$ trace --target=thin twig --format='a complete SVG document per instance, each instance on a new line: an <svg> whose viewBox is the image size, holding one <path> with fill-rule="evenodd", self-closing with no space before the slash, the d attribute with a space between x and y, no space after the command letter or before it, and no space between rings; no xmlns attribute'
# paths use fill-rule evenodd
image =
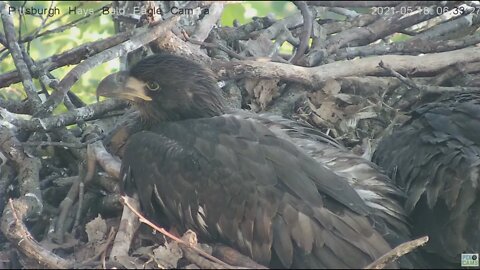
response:
<svg viewBox="0 0 480 270"><path fill-rule="evenodd" d="M135 215L139 217L140 222L147 224L147 225L171 239L194 250L203 256L215 262L220 264L224 267L230 269L234 267L229 265L224 262L200 249L195 246L193 246L179 238L170 233L163 228L159 227L147 219L140 213L139 214L138 210L131 206L125 196L121 196L121 202L129 208Z"/></svg>
<svg viewBox="0 0 480 270"><path fill-rule="evenodd" d="M364 268L365 269L382 269L388 264L395 261L402 256L423 245L429 240L429 236L425 236L408 242L403 243L399 245L382 256Z"/></svg>
<svg viewBox="0 0 480 270"><path fill-rule="evenodd" d="M386 70L401 81L402 82L408 86L408 87L416 89L419 91L421 91L421 89L410 79L403 76L399 73L387 65L382 61L380 61L379 66L384 69Z"/></svg>
<svg viewBox="0 0 480 270"><path fill-rule="evenodd" d="M42 17L42 21L39 27L35 29L34 33L33 34L34 37L44 28L46 23L50 17L46 14L45 13L45 17ZM28 51L29 53L30 49L31 42L28 42L27 47L27 53ZM50 1L50 5L48 9L50 10L52 7L54 3L54 1ZM18 42L21 43L21 41Z"/></svg>
<svg viewBox="0 0 480 270"><path fill-rule="evenodd" d="M461 92L480 91L480 87L472 87L458 86L448 87L444 86L432 85L417 84L410 78L405 77L381 61L378 65L386 70L410 88L416 89L421 93L431 93L454 92Z"/></svg>
<svg viewBox="0 0 480 270"><path fill-rule="evenodd" d="M101 14L97 14L105 7L103 7L96 10L92 13L90 13L85 16L72 21L64 25L62 25L56 28L51 30L47 30L39 34L37 33L43 28L38 28L38 32L28 36L20 40L20 42L29 42L39 37L40 37L51 34L62 32L66 30L88 22L100 16L101 16Z"/></svg>
<svg viewBox="0 0 480 270"><path fill-rule="evenodd" d="M96 260L101 256L106 253L108 248L114 239L115 237L115 228L113 227L112 226L107 237L106 241L101 247L97 253L97 254L92 257L93 258L88 259L81 264L84 265L92 262Z"/></svg>

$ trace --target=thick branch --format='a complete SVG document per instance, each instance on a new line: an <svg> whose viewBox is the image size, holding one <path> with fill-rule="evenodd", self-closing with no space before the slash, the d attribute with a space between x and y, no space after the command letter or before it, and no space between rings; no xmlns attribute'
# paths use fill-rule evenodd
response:
<svg viewBox="0 0 480 270"><path fill-rule="evenodd" d="M376 40L423 21L437 15L432 11L430 12L413 12L408 15L405 15L400 12L398 14L391 16L383 16L373 23L365 27L355 28L349 29L329 38L326 46L327 52L330 54L352 41L360 41L361 45L367 44ZM404 2L401 7L409 6L409 2Z"/></svg>
<svg viewBox="0 0 480 270"><path fill-rule="evenodd" d="M327 79L351 76L371 75L382 74L383 69L378 66L381 60L399 72L405 72L414 70L418 73L434 72L453 64L480 61L480 48L475 47L440 53L428 54L417 56L388 55L354 60L340 61L316 67L300 67L281 63L246 61L233 61L229 62L215 61L213 68L220 77L225 78L242 78L246 77L255 78L262 78L279 79L296 82L308 85L317 86Z"/></svg>
<svg viewBox="0 0 480 270"><path fill-rule="evenodd" d="M136 231L140 225L139 219L131 209L126 206L124 206L122 215L118 231L116 235L110 255L110 260L116 261L123 256L128 256L128 252L130 248L130 244L133 238ZM139 209L140 205L138 199L138 197L135 193L134 198L125 196L123 199L128 201L135 209Z"/></svg>
<svg viewBox="0 0 480 270"><path fill-rule="evenodd" d="M7 127L0 125L0 151L9 159L13 161L18 169L19 174L18 176L18 180L20 188L20 193L23 197L27 195L33 197L38 201L35 208L33 209L40 213L42 208L42 198L39 183L39 179L40 161L36 158L28 156L24 151L22 145L11 132Z"/></svg>
<svg viewBox="0 0 480 270"><path fill-rule="evenodd" d="M1 218L1 229L4 235L26 255L30 258L34 259L41 264L51 268L68 268L69 263L63 259L50 252L41 246L31 236L23 222L24 219L41 213L43 206L39 183L39 177L40 161L36 158L30 157L25 154L20 143L7 128L0 126L0 146L1 150L6 157L14 162L18 168L19 173L18 175L21 197L14 200L10 200L9 207L6 207Z"/></svg>
<svg viewBox="0 0 480 270"><path fill-rule="evenodd" d="M52 269L66 269L71 268L72 263L64 259L49 251L38 243L30 234L22 221L23 218L27 217L32 210L31 206L34 204L34 198L25 196L14 200L10 200L9 206L5 207L1 221L1 229L4 235L15 245L29 258L33 259L42 265Z"/></svg>
<svg viewBox="0 0 480 270"><path fill-rule="evenodd" d="M463 48L480 43L480 34L466 36L462 39L448 40L432 40L421 38L415 38L407 41L388 44L379 44L357 47L352 47L339 50L336 55L336 60L342 60L346 58L351 59L358 56L380 55L400 53L407 54L432 53L454 50Z"/></svg>
<svg viewBox="0 0 480 270"><path fill-rule="evenodd" d="M193 39L202 42L207 38L210 32L217 22L220 19L223 12L224 7L224 3L220 2L214 2L210 7L210 13L203 18L197 25L195 29L194 34L190 36Z"/></svg>

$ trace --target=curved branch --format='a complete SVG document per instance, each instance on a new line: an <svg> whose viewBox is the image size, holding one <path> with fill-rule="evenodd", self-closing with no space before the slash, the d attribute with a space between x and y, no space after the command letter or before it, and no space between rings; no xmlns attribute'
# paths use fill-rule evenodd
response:
<svg viewBox="0 0 480 270"><path fill-rule="evenodd" d="M312 30L312 19L313 21L312 15L305 1L293 1L293 2L301 12L301 13L303 17L303 29L300 38L300 43L293 58L291 62L296 65L298 62L303 56L305 52L308 47L308 42L310 38Z"/></svg>

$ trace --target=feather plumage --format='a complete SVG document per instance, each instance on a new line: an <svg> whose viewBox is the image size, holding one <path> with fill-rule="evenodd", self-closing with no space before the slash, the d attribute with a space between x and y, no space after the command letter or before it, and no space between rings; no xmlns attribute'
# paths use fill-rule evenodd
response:
<svg viewBox="0 0 480 270"><path fill-rule="evenodd" d="M479 183L480 153L480 94L476 93L464 93L436 102L427 104L413 111L411 119L380 142L373 158L376 163L390 172L391 176L407 193L405 208L411 218L415 234L420 235L426 234L430 236L430 240L426 248L427 251L458 267L461 253L476 252L480 249L480 187Z"/></svg>

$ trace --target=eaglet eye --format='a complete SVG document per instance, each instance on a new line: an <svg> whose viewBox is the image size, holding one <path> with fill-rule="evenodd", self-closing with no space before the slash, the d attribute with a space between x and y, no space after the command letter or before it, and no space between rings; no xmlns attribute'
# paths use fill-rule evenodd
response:
<svg viewBox="0 0 480 270"><path fill-rule="evenodd" d="M158 83L154 82L148 82L147 84L147 88L152 91L156 91L160 89L160 87Z"/></svg>

